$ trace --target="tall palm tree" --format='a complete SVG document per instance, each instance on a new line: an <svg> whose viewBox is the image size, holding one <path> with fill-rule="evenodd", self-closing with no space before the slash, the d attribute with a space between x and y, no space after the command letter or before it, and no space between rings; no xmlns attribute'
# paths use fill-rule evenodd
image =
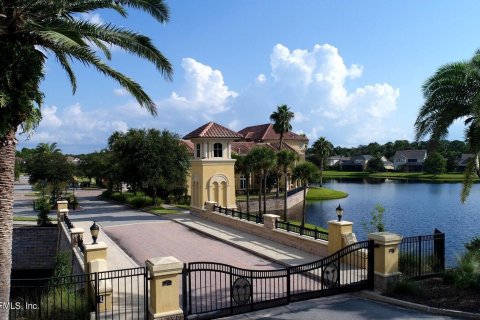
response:
<svg viewBox="0 0 480 320"><path fill-rule="evenodd" d="M261 207L261 200L262 188L263 190L263 203L264 207L263 210L263 214L267 213L266 212L266 185L268 173L271 168L275 165L275 152L271 148L265 147L256 147L250 151L248 155L250 158L252 165L253 171L257 173L260 177L259 200L259 215L262 212Z"/></svg>
<svg viewBox="0 0 480 320"><path fill-rule="evenodd" d="M247 209L247 213L250 213L250 177L253 170L253 166L251 161L251 157L249 155L245 155L243 156L234 154L233 153L232 158L236 159L235 166L235 170L236 172L244 175L246 179L246 183Z"/></svg>
<svg viewBox="0 0 480 320"><path fill-rule="evenodd" d="M52 143L39 143L35 149L36 152L50 154L56 154L61 153L61 149L58 148L56 142Z"/></svg>
<svg viewBox="0 0 480 320"><path fill-rule="evenodd" d="M294 117L294 113L290 111L289 107L285 104L283 105L277 106L277 111L273 112L270 116L270 120L274 122L273 127L276 133L280 134L280 138L279 151L282 148L283 142L284 133L288 132L292 130L291 121Z"/></svg>
<svg viewBox="0 0 480 320"><path fill-rule="evenodd" d="M480 50L476 54L470 61L447 64L438 69L434 75L425 82L422 89L425 101L421 107L415 123L416 139L420 141L421 137L429 136L434 145L446 137L448 133L448 129L453 122L459 119L464 120L465 128L465 138L468 143L469 151L473 156L466 167L463 187L461 197L462 202L466 201L475 178L480 176L479 158L480 154Z"/></svg>
<svg viewBox="0 0 480 320"><path fill-rule="evenodd" d="M171 80L173 70L170 63L152 43L148 37L112 24L96 23L78 19L79 14L91 13L101 9L108 9L126 17L128 7L145 12L161 23L167 22L169 18L168 9L162 0L124 0L120 1L100 0L80 0L58 1L34 0L10 0L0 2L0 173L0 240L2 244L0 248L0 301L8 301L10 285L12 229L13 186L15 149L17 142L15 135L18 127L22 124L25 131L34 128L41 118L40 106L44 97L39 85L44 76L44 69L47 58L54 57L67 73L74 93L77 86L76 78L71 65L71 61L77 61L84 65L91 66L99 72L115 80L136 98L140 105L148 109L152 114L156 114L156 107L152 100L136 82L106 64L98 55L97 49L103 53L107 60L111 58L110 46L119 47L153 63L159 72ZM8 310L2 308L0 319L8 318Z"/></svg>
<svg viewBox="0 0 480 320"><path fill-rule="evenodd" d="M284 177L284 208L283 221L287 221L288 217L287 216L287 202L288 198L287 194L288 188L287 189L288 183L288 177L289 171L294 164L299 158L298 154L291 151L286 150L282 150L277 153L277 166L282 170Z"/></svg>
<svg viewBox="0 0 480 320"><path fill-rule="evenodd" d="M309 181L315 180L318 176L318 168L311 162L306 161L296 166L293 170L293 177L302 181L303 187L303 194L304 198L303 200L302 217L301 226L304 227L305 225L306 198L306 194L308 186Z"/></svg>
<svg viewBox="0 0 480 320"><path fill-rule="evenodd" d="M323 177L324 163L327 157L329 157L333 149L333 145L324 137L320 137L319 139L314 142L313 147L314 153L320 160L320 187L324 186L323 185Z"/></svg>

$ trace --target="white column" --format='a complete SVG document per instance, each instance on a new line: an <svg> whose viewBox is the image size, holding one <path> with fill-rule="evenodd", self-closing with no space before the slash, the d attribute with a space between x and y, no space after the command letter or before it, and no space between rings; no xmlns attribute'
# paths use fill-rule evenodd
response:
<svg viewBox="0 0 480 320"><path fill-rule="evenodd" d="M204 158L208 158L208 144L209 143L205 142L203 144L203 150Z"/></svg>

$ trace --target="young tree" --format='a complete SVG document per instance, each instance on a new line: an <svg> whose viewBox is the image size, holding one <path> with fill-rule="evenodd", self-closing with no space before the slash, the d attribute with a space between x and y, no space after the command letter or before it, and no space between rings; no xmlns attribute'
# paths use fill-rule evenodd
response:
<svg viewBox="0 0 480 320"><path fill-rule="evenodd" d="M270 120L274 122L273 127L276 133L280 134L280 139L279 150L281 150L283 143L283 139L284 133L288 132L292 130L291 121L294 117L294 113L290 111L289 107L286 105L277 106L277 111L273 112L270 116Z"/></svg>
<svg viewBox="0 0 480 320"><path fill-rule="evenodd" d="M287 150L282 150L277 153L277 166L282 170L284 177L284 209L283 220L286 221L288 220L287 211L287 205L288 197L287 193L288 187L288 177L289 171L294 164L298 159L298 154Z"/></svg>
<svg viewBox="0 0 480 320"><path fill-rule="evenodd" d="M325 137L320 137L313 145L314 153L320 160L320 187L324 186L323 185L323 176L324 164L327 158L328 157L329 157L332 152L333 146Z"/></svg>
<svg viewBox="0 0 480 320"><path fill-rule="evenodd" d="M304 227L305 225L306 197L306 194L308 186L308 182L318 178L319 174L318 169L313 163L306 161L296 166L293 170L293 177L302 181L303 187L304 188L303 193L303 200L302 217L301 226Z"/></svg>
<svg viewBox="0 0 480 320"><path fill-rule="evenodd" d="M424 162L424 171L428 173L436 175L439 174L447 172L446 171L447 160L438 152L430 152Z"/></svg>
<svg viewBox="0 0 480 320"><path fill-rule="evenodd" d="M251 156L249 154L242 156L234 154L233 153L232 158L236 159L235 166L235 171L244 175L245 175L246 180L247 212L248 213L250 213L250 180L251 174L253 171L253 165L251 160Z"/></svg>
<svg viewBox="0 0 480 320"><path fill-rule="evenodd" d="M172 75L172 68L169 62L153 44L148 37L110 23L96 23L83 20L79 17L81 13L89 13L102 9L116 12L126 18L128 7L143 11L162 23L167 22L169 18L168 9L162 0L99 1L95 0L50 1L36 0L26 1L0 1L0 173L0 238L2 242L0 249L0 301L8 301L10 293L13 192L15 148L17 143L15 136L18 126L28 131L34 128L41 118L40 106L44 97L39 84L44 77L45 62L48 57L45 52L54 57L68 74L74 93L77 85L75 75L70 63L73 59L85 65L91 66L101 73L115 80L135 97L141 106L146 107L152 114L156 114L156 107L152 100L137 83L106 64L98 55L94 46L104 53L107 59L111 58L110 45L121 48L153 63L157 69L169 80ZM8 318L8 310L3 308L0 312L0 319Z"/></svg>
<svg viewBox="0 0 480 320"><path fill-rule="evenodd" d="M380 154L377 154L376 156L369 160L367 164L366 169L369 172L383 172L385 171L385 167Z"/></svg>
<svg viewBox="0 0 480 320"><path fill-rule="evenodd" d="M432 142L437 143L447 136L449 127L458 119L463 119L466 126L465 137L469 147L469 153L473 154L465 170L465 178L460 201L464 202L468 196L475 178L480 176L480 166L479 162L480 152L480 109L479 105L480 89L480 52L477 52L471 60L447 64L438 69L435 74L426 81L422 88L425 101L420 109L415 123L416 139L418 140L429 135Z"/></svg>
<svg viewBox="0 0 480 320"><path fill-rule="evenodd" d="M250 151L248 155L250 159L253 166L253 171L257 173L260 177L259 200L259 215L262 212L261 207L261 200L262 188L263 190L263 202L264 206L263 213L266 214L266 194L267 176L270 169L274 166L275 162L275 152L271 148L265 147L255 147Z"/></svg>

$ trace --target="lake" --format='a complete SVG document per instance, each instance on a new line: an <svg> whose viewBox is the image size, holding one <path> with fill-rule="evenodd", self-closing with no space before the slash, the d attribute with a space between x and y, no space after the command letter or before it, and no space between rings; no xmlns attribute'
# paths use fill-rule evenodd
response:
<svg viewBox="0 0 480 320"><path fill-rule="evenodd" d="M432 234L435 227L446 234L446 253L447 267L455 265L456 257L464 251L464 243L468 241L475 236L480 236L480 184L474 185L470 195L464 205L460 202L461 183L431 183L414 181L383 179L334 179L325 181L324 187L343 191L349 194L347 198L335 200L307 202L306 222L326 227L329 220L337 219L335 210L339 203L344 210L343 219L354 222L353 228L359 240L366 240L366 232L361 222L371 222L371 214L377 203L385 207L385 215L386 230L406 236ZM300 220L301 214L301 206L292 208L291 217Z"/></svg>

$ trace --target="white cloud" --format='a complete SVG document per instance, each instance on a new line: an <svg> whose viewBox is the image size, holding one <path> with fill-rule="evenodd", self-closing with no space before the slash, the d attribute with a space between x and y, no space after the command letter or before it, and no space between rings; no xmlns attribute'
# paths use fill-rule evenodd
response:
<svg viewBox="0 0 480 320"><path fill-rule="evenodd" d="M140 106L138 102L134 100L131 100L126 103L115 108L116 110L124 116L129 117L133 117L137 118L142 117L151 117L151 115L147 109L143 107Z"/></svg>
<svg viewBox="0 0 480 320"><path fill-rule="evenodd" d="M62 125L62 121L58 118L56 114L57 108L56 106L46 106L41 109L42 115L42 123L47 126L51 127L56 128L60 127Z"/></svg>
<svg viewBox="0 0 480 320"><path fill-rule="evenodd" d="M99 14L97 13L91 14L93 13L81 13L80 16L81 19L89 22L95 24L103 24L104 22Z"/></svg>
<svg viewBox="0 0 480 320"><path fill-rule="evenodd" d="M113 91L113 93L117 96L125 96L129 95L129 93L126 89L122 88L115 88Z"/></svg>
<svg viewBox="0 0 480 320"><path fill-rule="evenodd" d="M263 74L259 74L256 79L257 82L260 83L264 83L266 80L266 76Z"/></svg>
<svg viewBox="0 0 480 320"><path fill-rule="evenodd" d="M182 67L184 70L184 86L177 92L171 93L169 102L180 108L194 110L200 110L206 114L214 114L223 112L228 110L228 105L231 100L238 96L237 92L232 91L225 85L222 73L218 70L216 70L191 58L184 58L182 61Z"/></svg>

